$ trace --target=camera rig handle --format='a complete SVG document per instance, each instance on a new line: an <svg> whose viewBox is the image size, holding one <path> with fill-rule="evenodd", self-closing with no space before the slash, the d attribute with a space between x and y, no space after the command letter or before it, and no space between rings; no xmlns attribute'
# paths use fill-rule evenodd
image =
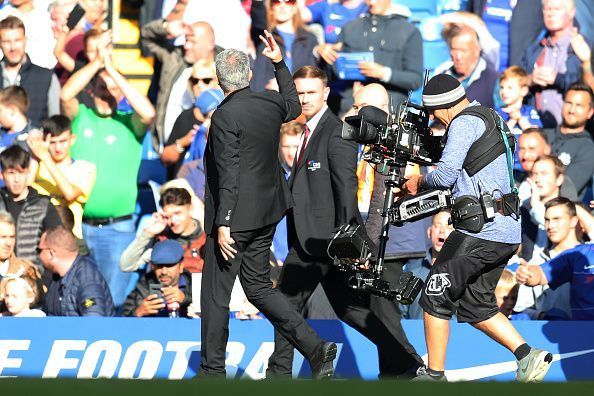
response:
<svg viewBox="0 0 594 396"><path fill-rule="evenodd" d="M390 225L390 214L395 198L395 188L401 186L404 182L401 176L401 170L400 166L394 165L389 165L389 179L385 179L386 191L382 213L382 224L379 237L379 242L378 246L377 259L374 266L373 271L378 278L381 277L385 260L385 253L387 244Z"/></svg>

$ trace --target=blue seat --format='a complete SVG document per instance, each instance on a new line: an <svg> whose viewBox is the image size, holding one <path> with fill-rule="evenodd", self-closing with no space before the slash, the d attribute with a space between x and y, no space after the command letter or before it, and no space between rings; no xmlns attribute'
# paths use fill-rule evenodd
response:
<svg viewBox="0 0 594 396"><path fill-rule="evenodd" d="M438 6L439 0L392 0L392 3L402 5L408 7L411 12L410 22L417 24L424 19L431 16L438 16Z"/></svg>
<svg viewBox="0 0 594 396"><path fill-rule="evenodd" d="M155 183L162 184L166 182L166 170L164 166L161 162L159 154L153 148L151 140L151 134L147 133L143 141L142 156L137 179L138 188L137 207L137 214L141 215L152 213L157 210L153 188L151 188L151 184Z"/></svg>
<svg viewBox="0 0 594 396"><path fill-rule="evenodd" d="M148 131L145 135L143 139L142 146L142 159L159 159L160 157L159 153L155 151L152 142L152 131Z"/></svg>
<svg viewBox="0 0 594 396"><path fill-rule="evenodd" d="M443 14L452 12L463 11L467 10L469 0L439 0L439 8L438 10L439 14Z"/></svg>
<svg viewBox="0 0 594 396"><path fill-rule="evenodd" d="M432 75L435 68L444 62L450 59L449 50L446 43L441 37L442 26L437 17L428 17L419 22L419 29L423 38L423 57L424 69L429 69L430 75ZM422 87L412 92L411 101L420 104L422 100Z"/></svg>
<svg viewBox="0 0 594 396"><path fill-rule="evenodd" d="M160 160L160 155L154 149L152 145L151 136L150 132L144 136L142 147L142 158L138 174L137 183L140 185L146 185L150 179L161 184L166 181L166 171L164 166Z"/></svg>
<svg viewBox="0 0 594 396"><path fill-rule="evenodd" d="M450 58L449 50L446 42L442 39L441 34L443 27L439 21L438 17L427 17L420 22L419 29L423 38L423 45L424 67L425 68L432 70Z"/></svg>
<svg viewBox="0 0 594 396"><path fill-rule="evenodd" d="M450 59L449 50L446 43L442 40L438 41L432 42L423 42L424 67L431 70L431 71L441 64Z"/></svg>

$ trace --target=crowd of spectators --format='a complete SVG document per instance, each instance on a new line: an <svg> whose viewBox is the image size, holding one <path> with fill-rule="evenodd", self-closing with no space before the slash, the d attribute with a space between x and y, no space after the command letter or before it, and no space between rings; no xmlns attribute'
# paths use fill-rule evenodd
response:
<svg viewBox="0 0 594 396"><path fill-rule="evenodd" d="M329 75L328 107L341 118L370 104L390 112L422 85L424 71L450 74L462 83L470 100L494 108L516 136L514 176L521 200L522 246L502 276L496 296L502 311L512 319L594 320L594 257L590 243L594 235L593 198L594 154L592 49L594 22L587 0L439 0L419 2L400 0L183 0L134 2L140 6L140 43L145 54L154 57L155 71L147 97L136 90L116 66L112 34L105 19L107 1L79 0L86 13L74 27L67 22L76 0L6 0L0 3L0 169L0 315L5 316L138 316L199 317L200 305L192 302L192 292L199 291L205 236L203 230L204 171L202 161L211 115L225 98L217 83L214 59L224 48L236 48L249 53L252 63L251 90L277 89L271 63L264 57L258 36L267 28L279 43L287 66L293 72L306 65L317 65ZM450 213L444 210L428 220L391 228L387 263L425 277L451 230ZM377 239L384 194L384 177L361 159L357 167L359 207L373 239ZM303 137L305 116L280 129L279 159L288 179ZM155 152L165 179L152 183L155 210L145 210L139 203L139 186L147 151ZM285 220L278 225L271 253L271 277L274 284L288 251ZM238 282L231 301L234 317L248 320L262 317L246 299ZM335 318L322 289L316 289L306 307L308 318ZM423 317L417 301L410 306L400 307L405 318ZM433 169L410 164L405 174L429 172ZM435 122L433 131L444 129Z"/></svg>

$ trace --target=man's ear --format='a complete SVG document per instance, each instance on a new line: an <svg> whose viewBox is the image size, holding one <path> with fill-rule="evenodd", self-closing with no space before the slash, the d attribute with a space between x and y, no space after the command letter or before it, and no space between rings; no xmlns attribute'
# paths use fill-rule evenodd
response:
<svg viewBox="0 0 594 396"><path fill-rule="evenodd" d="M571 228L576 228L578 223L579 223L579 220L577 216L573 216L571 219L570 224L571 224Z"/></svg>
<svg viewBox="0 0 594 396"><path fill-rule="evenodd" d="M330 91L330 87L325 87L324 90L324 101L326 102L328 98Z"/></svg>
<svg viewBox="0 0 594 396"><path fill-rule="evenodd" d="M547 143L544 150L544 154L549 155L550 155L551 151L551 146L548 144Z"/></svg>

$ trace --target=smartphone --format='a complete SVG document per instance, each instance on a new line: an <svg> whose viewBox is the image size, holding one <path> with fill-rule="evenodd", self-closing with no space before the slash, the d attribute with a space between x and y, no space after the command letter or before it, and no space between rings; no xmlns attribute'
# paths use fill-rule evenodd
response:
<svg viewBox="0 0 594 396"><path fill-rule="evenodd" d="M163 294L161 290L162 286L160 283L153 283L149 284L149 295L153 295L151 294L157 295L157 297L163 299L164 301L164 297Z"/></svg>
<svg viewBox="0 0 594 396"><path fill-rule="evenodd" d="M74 6L74 7L72 11L70 13L67 19L66 25L70 31L74 28L79 22L83 17L85 15L85 11L83 7L78 3Z"/></svg>

